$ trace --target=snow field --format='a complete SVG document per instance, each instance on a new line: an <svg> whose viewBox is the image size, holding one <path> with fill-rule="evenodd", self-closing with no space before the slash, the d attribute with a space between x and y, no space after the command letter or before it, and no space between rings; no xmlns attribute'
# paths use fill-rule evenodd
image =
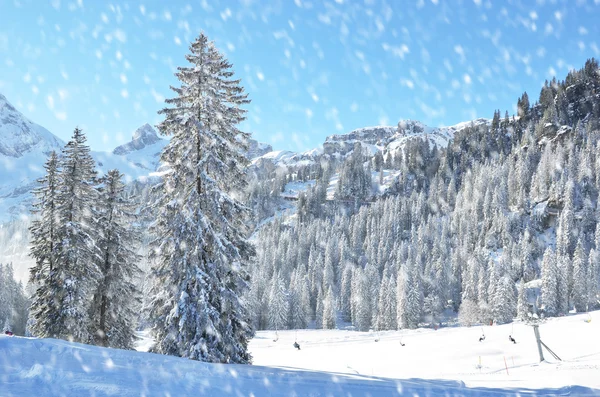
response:
<svg viewBox="0 0 600 397"><path fill-rule="evenodd" d="M563 361L556 361L548 352L544 351L545 362L540 364L538 352L532 327L521 323L492 326L452 327L435 330L427 329L377 332L361 332L342 330L318 330L278 331L279 339L273 343L274 331L260 331L249 345L256 365L261 365L286 368L296 368L401 379L416 378L464 381L467 386L487 387L558 388L570 385L579 385L600 390L600 311L590 314L592 321L586 322L588 314L550 319L540 325L541 338ZM292 345L296 338L301 347L300 351L295 350ZM486 337L485 341L478 342L483 330ZM514 337L518 344L509 341L509 334Z"/></svg>
<svg viewBox="0 0 600 397"><path fill-rule="evenodd" d="M296 331L278 331L279 340L273 343L274 331L260 331L250 345L255 365L217 365L142 352L109 349L57 340L0 336L0 397L85 396L323 396L400 396L417 397L440 396L450 397L469 396L600 396L600 345L597 341L600 327L600 312L593 312L589 323L585 322L586 314L550 320L540 326L542 339L565 361L537 364L537 353L531 328L521 324L484 327L486 342L478 343L481 327L429 329L367 333L343 330L297 330L297 340L301 346L300 352L293 348ZM509 342L507 332L512 332L518 343L514 345ZM140 348L147 348L150 342L145 333ZM508 376L504 367L504 356L508 361ZM481 371L477 368L479 355L482 363Z"/></svg>

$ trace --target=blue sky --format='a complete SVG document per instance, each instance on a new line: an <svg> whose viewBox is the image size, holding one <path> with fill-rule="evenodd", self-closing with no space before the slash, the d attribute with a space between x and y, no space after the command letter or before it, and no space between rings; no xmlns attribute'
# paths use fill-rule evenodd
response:
<svg viewBox="0 0 600 397"><path fill-rule="evenodd" d="M311 1L303 0L179 1L29 0L0 0L0 90L21 112L65 140L77 125L85 129L94 150L109 150L130 139L132 132L143 123L157 124L164 98L173 96L168 86L177 84L173 74L176 67L185 64L188 43L203 30L227 56L252 99L243 128L278 149L305 150L320 145L327 135L347 132L355 128L374 125L394 125L401 119L418 119L431 126L449 125L477 117L492 117L494 109L514 111L517 97L526 90L535 101L544 80L555 75L562 80L570 68L580 68L588 57L600 57L600 0L516 0L412 1L354 0Z"/></svg>

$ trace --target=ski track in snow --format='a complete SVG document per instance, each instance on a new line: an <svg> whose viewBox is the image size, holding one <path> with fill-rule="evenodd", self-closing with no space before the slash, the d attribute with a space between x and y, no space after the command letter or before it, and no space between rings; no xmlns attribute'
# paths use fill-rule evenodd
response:
<svg viewBox="0 0 600 397"><path fill-rule="evenodd" d="M49 396L271 396L442 396L446 397L467 396L600 396L600 345L597 341L600 328L600 312L594 312L591 323L584 322L585 314L550 320L540 326L542 339L563 358L563 362L551 361L539 364L532 330L523 324L483 327L487 341L478 343L481 327L454 327L437 330L424 329L380 332L360 332L341 330L313 330L279 331L279 341L272 342L273 331L260 331L251 342L250 347L256 365L217 365L142 352L108 349L58 340L10 337L0 336L0 397ZM508 331L518 339L517 346L508 342ZM291 346L296 337L303 350L297 351ZM146 334L140 349L147 348L149 341ZM476 366L480 355L482 359L481 373ZM508 375L502 357L507 357Z"/></svg>

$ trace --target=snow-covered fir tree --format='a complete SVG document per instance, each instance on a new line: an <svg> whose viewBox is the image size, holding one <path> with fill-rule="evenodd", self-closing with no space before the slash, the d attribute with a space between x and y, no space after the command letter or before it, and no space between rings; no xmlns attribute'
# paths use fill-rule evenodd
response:
<svg viewBox="0 0 600 397"><path fill-rule="evenodd" d="M38 285L31 311L35 319L32 331L35 336L62 338L86 343L91 338L88 331L89 319L88 312L91 293L100 278L96 259L99 254L95 207L95 201L97 197L95 163L86 144L87 139L81 129L75 128L71 139L63 149L60 163L56 165L56 156L51 154L46 166L47 176L41 180L41 186L36 192L38 203L36 207L41 216L38 222L32 225L32 255L37 260L30 276L31 281Z"/></svg>
<svg viewBox="0 0 600 397"><path fill-rule="evenodd" d="M335 299L332 286L329 287L323 303L322 329L334 329L336 326L336 321L337 313L335 305Z"/></svg>
<svg viewBox="0 0 600 397"><path fill-rule="evenodd" d="M26 324L28 316L29 301L25 295L25 292L21 283L16 281L14 277L14 270L12 264L5 264L0 263L0 324L3 324L3 332L8 330L12 332L16 335L24 336L26 332Z"/></svg>
<svg viewBox="0 0 600 397"><path fill-rule="evenodd" d="M558 267L556 263L556 257L554 251L550 246L545 251L542 262L542 285L541 289L542 299L542 308L547 316L553 316L557 314L560 306L559 301L559 285L558 280L560 276Z"/></svg>
<svg viewBox="0 0 600 397"><path fill-rule="evenodd" d="M135 338L134 330L136 314L134 310L139 296L134 280L139 270L137 265L140 259L136 252L139 242L138 232L133 226L135 222L135 209L132 201L125 196L125 187L122 174L117 170L111 170L99 180L101 184L96 205L98 217L97 225L99 233L99 239L97 243L100 251L100 255L97 261L101 275L93 297L89 315L90 319L90 332L94 343L101 346L128 349L132 349Z"/></svg>
<svg viewBox="0 0 600 397"><path fill-rule="evenodd" d="M168 168L159 187L161 196L157 204L158 216L152 230L156 238L153 243L156 281L155 296L150 314L156 341L155 352L204 361L227 363L248 363L252 360L247 348L248 339L253 335L248 310L240 295L247 289L248 277L246 267L254 248L245 240L247 209L234 195L246 185L245 169L248 163L244 153L244 143L250 135L239 130L237 126L244 118L245 111L240 107L249 102L239 81L232 78L232 66L203 33L190 44L190 53L185 58L192 65L178 68L176 76L182 86L172 88L177 96L166 101L171 106L162 110L165 120L158 126L161 133L172 137L160 156L161 160Z"/></svg>
<svg viewBox="0 0 600 397"><path fill-rule="evenodd" d="M268 318L270 328L275 330L280 329L286 329L288 324L290 307L289 296L281 277L274 277L270 290L269 297L269 314Z"/></svg>
<svg viewBox="0 0 600 397"><path fill-rule="evenodd" d="M58 249L60 243L58 231L59 227L59 160L57 154L52 150L45 164L46 175L38 180L38 186L33 192L36 200L33 212L39 217L32 222L30 229L31 237L30 255L35 259L35 264L30 270L30 283L35 286L30 315L32 319L30 332L34 335L41 337L50 337L59 335L59 324L56 320L60 318L60 302L58 301L62 287L56 273L59 265L59 253Z"/></svg>

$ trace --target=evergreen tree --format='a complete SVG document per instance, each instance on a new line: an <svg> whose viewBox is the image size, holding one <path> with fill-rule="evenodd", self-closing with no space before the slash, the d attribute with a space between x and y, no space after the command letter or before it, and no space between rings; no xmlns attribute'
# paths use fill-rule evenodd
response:
<svg viewBox="0 0 600 397"><path fill-rule="evenodd" d="M515 303L514 298L514 286L508 276L501 276L498 280L493 299L492 312L496 323L501 324L511 322L514 316Z"/></svg>
<svg viewBox="0 0 600 397"><path fill-rule="evenodd" d="M22 284L14 279L14 272L12 264L8 264L4 265L0 262L0 323L4 324L3 332L7 330L21 336L25 335L25 331L28 314L29 302L25 295Z"/></svg>
<svg viewBox="0 0 600 397"><path fill-rule="evenodd" d="M36 320L32 330L35 336L67 339L86 343L90 338L88 331L89 320L88 313L91 292L97 284L99 276L96 260L99 254L97 243L98 239L94 206L97 196L95 188L96 182L95 163L86 144L86 137L80 129L76 128L71 139L63 150L59 176L54 176L58 167L53 164L57 159L51 155L47 165L47 176L40 181L42 185L36 193L39 201L37 207L41 215L39 222L32 225L33 244L32 255L37 261L31 273L31 280L39 285L32 306L32 313ZM45 232L49 233L45 240L41 235Z"/></svg>
<svg viewBox="0 0 600 397"><path fill-rule="evenodd" d="M128 349L132 349L135 338L134 329L134 320L136 315L134 307L139 298L137 288L133 281L139 271L137 264L139 260L136 250L139 244L138 231L131 226L135 221L134 209L132 201L126 198L124 192L125 186L122 180L124 176L117 170L111 170L100 180L102 184L97 203L99 216L98 220L100 257L98 261L101 277L94 295L90 312L90 333L93 337L94 343L101 346Z"/></svg>
<svg viewBox="0 0 600 397"><path fill-rule="evenodd" d="M332 287L330 286L327 291L327 294L324 300L323 305L323 321L322 325L323 329L335 329L336 325L336 317L335 300Z"/></svg>
<svg viewBox="0 0 600 397"><path fill-rule="evenodd" d="M273 280L270 290L269 299L269 310L268 315L270 328L275 330L287 328L287 322L288 320L290 307L286 290L283 281L279 275L276 275Z"/></svg>
<svg viewBox="0 0 600 397"><path fill-rule="evenodd" d="M579 238L573 257L573 287L571 299L577 312L582 312L587 311L588 303L587 284L588 286L588 274L587 269L588 261L585 254L582 240Z"/></svg>
<svg viewBox="0 0 600 397"><path fill-rule="evenodd" d="M52 151L44 166L46 175L38 180L38 186L33 192L36 201L33 207L33 213L37 215L30 228L31 238L30 255L35 259L35 264L30 270L30 283L36 287L33 295L30 315L32 319L31 334L41 337L55 337L59 335L59 324L56 320L61 318L59 296L62 287L56 275L59 257L58 250L60 241L58 233L59 225L59 203L58 199L59 189L59 160L56 152ZM4 306L0 303L0 308Z"/></svg>
<svg viewBox="0 0 600 397"><path fill-rule="evenodd" d="M238 80L232 79L231 65L205 35L201 34L190 46L191 53L185 57L192 66L178 68L176 75L182 86L173 89L178 96L165 102L174 106L161 110L166 119L159 125L160 133L172 136L161 155L161 161L170 167L158 188L163 191L158 203L159 214L153 228L156 238L153 243L154 251L156 287L151 313L156 343L154 351L203 361L227 363L250 363L251 358L246 346L253 333L249 323L249 315L241 295L247 288L248 279L246 265L254 250L245 238L247 209L232 195L246 185L245 168L248 163L243 144L250 136L236 127L245 117L241 106L249 102Z"/></svg>
<svg viewBox="0 0 600 397"><path fill-rule="evenodd" d="M517 313L517 318L522 321L528 320L529 307L526 295L526 288L523 280L521 280L518 287Z"/></svg>
<svg viewBox="0 0 600 397"><path fill-rule="evenodd" d="M544 253L542 264L542 285L541 289L542 301L542 308L546 316L553 316L557 314L560 309L560 306L558 292L559 284L558 280L559 276L559 270L556 261L556 257L554 252L551 247L548 247Z"/></svg>

